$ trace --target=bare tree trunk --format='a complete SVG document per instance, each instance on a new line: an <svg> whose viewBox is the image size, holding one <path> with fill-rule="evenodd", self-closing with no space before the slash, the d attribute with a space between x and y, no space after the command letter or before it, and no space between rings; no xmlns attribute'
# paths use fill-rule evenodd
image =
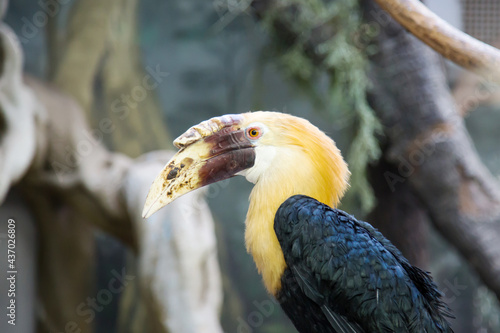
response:
<svg viewBox="0 0 500 333"><path fill-rule="evenodd" d="M95 78L100 68L102 58L109 40L109 15L116 1L110 0L78 0L71 9L70 21L67 30L65 45L59 45L64 51L60 53L59 63L50 65L54 72L54 82L62 91L67 93L74 98L83 109L87 115L87 121L92 122L92 113L94 102L94 88ZM48 38L53 40L57 37L49 34Z"/></svg>
<svg viewBox="0 0 500 333"><path fill-rule="evenodd" d="M160 107L154 91L168 79L169 73L165 72L159 65L149 66L145 70L141 67L140 50L138 46L137 25L137 0L120 0L115 2L111 15L109 36L111 47L107 48L106 55L103 59L103 68L100 78L103 86L102 93L102 102L97 105L98 115L95 119L109 118L116 126L111 133L111 137L108 141L110 149L125 153L130 156L135 157L145 152L157 149L171 148L171 142L162 118Z"/></svg>
<svg viewBox="0 0 500 333"><path fill-rule="evenodd" d="M408 183L404 184L400 184L395 188L391 188L385 179L384 175L388 172L397 172L397 168L386 162L385 158L381 158L377 165L370 166L370 181L377 198L377 204L367 217L367 220L387 237L405 256L411 264L426 270L428 266L429 252L428 254L429 218L421 202L414 194ZM411 238L406 236L411 234Z"/></svg>
<svg viewBox="0 0 500 333"><path fill-rule="evenodd" d="M65 50L57 65L53 65L55 73L54 83L68 94L74 97L86 112L94 133L107 142L108 147L135 157L147 151L170 147L170 142L154 91L169 75L158 66L148 67L146 72L140 67L139 50L137 44L137 34L136 14L137 0L78 0L72 11L66 41L61 47ZM95 82L101 83L102 88L95 89ZM51 40L57 36L49 36Z"/></svg>
<svg viewBox="0 0 500 333"><path fill-rule="evenodd" d="M46 332L52 332L64 329L77 329L83 332L92 332L94 328L93 313L88 314L84 311L90 311L91 307L86 305L87 298L96 298L94 291L94 245L92 227L88 220L64 201L68 193L55 190L49 194L41 187L39 193L31 190L22 192L37 220L37 238L39 239L38 260L39 271L37 284L44 287L39 288L38 292L42 310L41 316Z"/></svg>
<svg viewBox="0 0 500 333"><path fill-rule="evenodd" d="M446 240L455 246L476 271L487 286L500 298L500 198L499 184L481 162L453 102L445 78L439 57L393 20L388 18L378 37L379 52L373 59L373 75L375 90L372 98L378 114L386 128L386 134L390 143L387 158L398 167L398 173L388 173L384 176L390 185L408 182L428 210L433 223ZM384 15L380 9L374 7L368 11L368 20L376 22L376 18Z"/></svg>

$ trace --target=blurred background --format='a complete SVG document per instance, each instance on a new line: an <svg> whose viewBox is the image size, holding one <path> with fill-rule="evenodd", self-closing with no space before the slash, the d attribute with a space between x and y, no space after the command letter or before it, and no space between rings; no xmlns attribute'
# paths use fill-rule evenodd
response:
<svg viewBox="0 0 500 333"><path fill-rule="evenodd" d="M198 0L169 1L147 0L16 0L3 3L0 110L2 204L0 230L1 266L6 275L7 219L16 220L17 257L17 325L9 325L2 313L1 332L296 332L291 323L265 289L244 244L244 223L251 186L242 176L208 187L146 222L139 217L148 187L173 150L172 140L194 124L218 115L256 110L275 110L307 118L334 139L349 163L352 174L351 187L340 208L375 225L402 250L411 263L431 272L456 318L452 321L455 332L500 332L499 291L499 262L485 260L500 257L498 176L500 172L500 92L493 79L473 74L441 58L368 0L302 1ZM488 44L500 46L500 3L495 0L427 0L425 5L453 26ZM7 282L1 280L0 309L8 307ZM454 130L439 132L440 124L451 124ZM457 165L457 177L449 165Z"/></svg>

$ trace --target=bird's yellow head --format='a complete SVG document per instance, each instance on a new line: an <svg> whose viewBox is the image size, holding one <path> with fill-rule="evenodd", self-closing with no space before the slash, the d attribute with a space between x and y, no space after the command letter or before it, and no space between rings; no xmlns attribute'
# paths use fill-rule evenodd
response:
<svg viewBox="0 0 500 333"><path fill-rule="evenodd" d="M271 294L275 295L281 289L281 277L286 265L280 245L274 231L274 217L280 205L291 196L298 194L308 195L332 207L336 206L348 186L349 171L338 149L330 138L306 120L289 115L275 112L255 112L236 115L227 115L210 119L192 127L173 142L180 150L165 167L152 184L143 212L143 217L148 217L156 211L182 195L200 187L238 175L242 175L255 185L250 196L250 205L247 215L245 237L247 249L252 255L266 287Z"/></svg>
<svg viewBox="0 0 500 333"><path fill-rule="evenodd" d="M349 171L338 149L330 138L305 119L281 113L260 111L241 114L235 114L212 118L192 127L174 141L174 145L181 150L167 164L152 184L143 212L143 217L148 217L161 208L182 195L200 187L238 175L242 175L257 186L254 191L259 192L269 200L273 198L281 200L280 204L289 197L295 194L308 195L330 206L336 206L348 186Z"/></svg>

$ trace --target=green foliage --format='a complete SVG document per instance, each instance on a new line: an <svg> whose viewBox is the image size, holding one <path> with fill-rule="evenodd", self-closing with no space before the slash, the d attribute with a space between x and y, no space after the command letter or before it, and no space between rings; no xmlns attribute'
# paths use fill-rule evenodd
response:
<svg viewBox="0 0 500 333"><path fill-rule="evenodd" d="M375 203L373 191L367 179L366 170L368 163L375 161L380 157L380 150L376 136L381 133L382 127L374 112L368 104L366 98L366 92L369 81L366 75L367 60L364 52L351 41L362 23L357 14L358 13L356 1L350 0L342 0L337 3L347 3L338 14L343 18L343 23L333 38L322 45L322 51L326 55L325 65L333 70L331 77L331 102L356 123L356 134L349 149L347 159L352 173L351 184L351 190L348 194L347 201L352 200L352 196L358 196L360 201L362 210L366 212L372 209ZM335 108L331 107L331 111L335 112Z"/></svg>
<svg viewBox="0 0 500 333"><path fill-rule="evenodd" d="M286 72L309 91L316 75L322 72L327 72L330 78L330 86L328 106L328 113L335 118L347 119L354 126L355 134L347 155L347 161L352 172L351 189L346 197L345 201L350 202L355 199L359 200L363 213L372 209L375 203L373 191L367 179L366 168L369 163L378 159L381 153L376 137L381 133L382 127L374 112L368 104L366 98L369 81L366 74L368 63L366 55L368 51L367 34L361 33L363 24L357 0L322 1L318 0L282 0L277 2L281 12L290 17L279 17L271 11L265 21L275 36L281 62ZM326 33L333 32L333 37L322 41L323 36L318 31ZM293 25L283 25L283 22L293 22ZM275 22L282 22L281 26Z"/></svg>

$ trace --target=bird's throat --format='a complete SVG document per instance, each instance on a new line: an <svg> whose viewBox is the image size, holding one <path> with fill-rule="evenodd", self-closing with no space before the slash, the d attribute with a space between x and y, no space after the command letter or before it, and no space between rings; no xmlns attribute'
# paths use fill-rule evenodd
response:
<svg viewBox="0 0 500 333"><path fill-rule="evenodd" d="M274 217L277 210L283 201L271 200L268 196L262 197L258 192L258 187L255 187L251 194L249 210L247 214L246 224L245 239L247 250L252 255L259 272L262 276L264 284L270 294L275 295L281 288L281 277L286 267L285 261L281 247L274 230Z"/></svg>
<svg viewBox="0 0 500 333"><path fill-rule="evenodd" d="M274 230L274 223L275 215L280 205L290 197L297 194L307 195L331 206L336 203L335 194L332 188L324 185L324 178L307 162L303 162L302 168L293 168L289 170L276 170L259 179L252 191L250 198L250 204L246 220L245 240L247 249L252 255L258 270L269 293L276 295L281 288L281 277L287 265L281 247ZM294 165L291 163L284 163L281 165Z"/></svg>

